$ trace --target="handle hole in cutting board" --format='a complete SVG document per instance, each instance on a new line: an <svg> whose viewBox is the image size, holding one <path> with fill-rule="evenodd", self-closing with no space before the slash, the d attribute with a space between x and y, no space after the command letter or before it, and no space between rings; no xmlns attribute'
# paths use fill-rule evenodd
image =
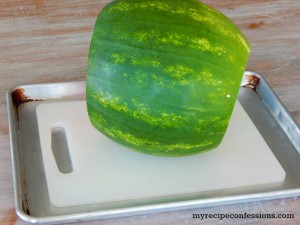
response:
<svg viewBox="0 0 300 225"><path fill-rule="evenodd" d="M51 129L51 146L54 157L58 168L60 172L65 174L67 173L71 173L73 172L73 168L71 159L69 151L68 141L67 141L65 129L62 127L55 127Z"/></svg>

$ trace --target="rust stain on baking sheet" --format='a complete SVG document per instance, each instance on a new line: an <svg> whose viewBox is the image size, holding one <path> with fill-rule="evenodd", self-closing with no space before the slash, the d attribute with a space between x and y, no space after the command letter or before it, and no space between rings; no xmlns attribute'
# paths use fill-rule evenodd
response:
<svg viewBox="0 0 300 225"><path fill-rule="evenodd" d="M18 109L20 105L25 103L34 101L38 101L41 99L34 99L29 97L25 95L25 90L22 88L18 88L11 93L12 100L16 108L16 114L18 122L19 120L19 114Z"/></svg>
<svg viewBox="0 0 300 225"><path fill-rule="evenodd" d="M38 99L33 99L28 97L28 96L25 95L25 90L23 88L19 88L15 90L11 93L12 99L17 108L22 104L33 101L37 100Z"/></svg>
<svg viewBox="0 0 300 225"><path fill-rule="evenodd" d="M25 193L25 202L23 199L22 202L24 212L28 215L30 215L29 205L28 204L27 196Z"/></svg>
<svg viewBox="0 0 300 225"><path fill-rule="evenodd" d="M242 86L245 87L253 89L255 92L256 90L256 88L259 84L260 78L254 75L246 75L246 81L245 85Z"/></svg>

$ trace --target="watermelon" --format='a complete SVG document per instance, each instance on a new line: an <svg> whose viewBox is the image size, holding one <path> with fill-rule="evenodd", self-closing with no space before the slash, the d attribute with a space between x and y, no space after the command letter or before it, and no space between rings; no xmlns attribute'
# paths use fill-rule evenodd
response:
<svg viewBox="0 0 300 225"><path fill-rule="evenodd" d="M214 9L195 0L115 0L105 6L99 15L95 24L90 46L87 70L86 97L88 114L91 122L96 129L116 142L130 149L153 155L166 156L182 156L200 153L216 148L220 144L225 133L234 107L243 75L251 48L246 38L236 26L226 17Z"/></svg>

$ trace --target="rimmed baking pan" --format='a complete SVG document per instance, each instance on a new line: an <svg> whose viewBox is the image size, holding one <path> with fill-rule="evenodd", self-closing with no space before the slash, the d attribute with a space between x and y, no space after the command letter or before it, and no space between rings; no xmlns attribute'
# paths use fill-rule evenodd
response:
<svg viewBox="0 0 300 225"><path fill-rule="evenodd" d="M110 142L103 137L99 138L89 126L85 116L85 81L77 82L25 85L14 87L7 94L7 99L14 181L16 211L21 218L32 223L62 223L75 221L92 220L165 211L187 209L248 201L279 198L300 195L300 158L299 154L300 144L300 129L261 75L251 72L245 72L240 89L237 103L234 113L235 122L231 122L228 133L222 146L235 152L226 154L220 149L195 156L173 159L148 156L125 149ZM97 155L102 165L88 168L83 166L84 173L77 177L80 166L93 161L97 162ZM105 153L89 152L89 142L102 146L106 145ZM80 152L83 149L94 156L90 159ZM85 140L81 149L81 142L76 143L77 139ZM54 149L60 149L57 157ZM221 160L226 156L228 161ZM241 173L234 173L238 169ZM79 129L78 133L72 132ZM176 171L177 177L172 172Z"/></svg>

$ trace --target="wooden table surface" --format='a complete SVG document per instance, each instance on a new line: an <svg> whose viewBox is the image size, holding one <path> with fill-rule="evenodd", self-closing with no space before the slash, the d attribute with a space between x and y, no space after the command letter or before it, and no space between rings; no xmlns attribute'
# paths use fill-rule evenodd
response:
<svg viewBox="0 0 300 225"><path fill-rule="evenodd" d="M8 89L18 84L43 83L84 80L90 39L94 23L97 15L101 9L108 1L74 0L0 0L0 7L0 224L27 224L15 215L8 125L5 96ZM243 0L239 1L225 0L221 1L205 0L204 2L214 7L233 20L248 38L253 47L248 64L247 70L254 71L265 76L267 81L275 91L294 119L300 124L300 4L300 0ZM268 201L260 201L182 211L152 214L84 223L89 224L217 224L300 224L300 197L291 198ZM219 219L207 219L202 221L192 218L192 213L294 213L295 219L228 219L220 221Z"/></svg>

